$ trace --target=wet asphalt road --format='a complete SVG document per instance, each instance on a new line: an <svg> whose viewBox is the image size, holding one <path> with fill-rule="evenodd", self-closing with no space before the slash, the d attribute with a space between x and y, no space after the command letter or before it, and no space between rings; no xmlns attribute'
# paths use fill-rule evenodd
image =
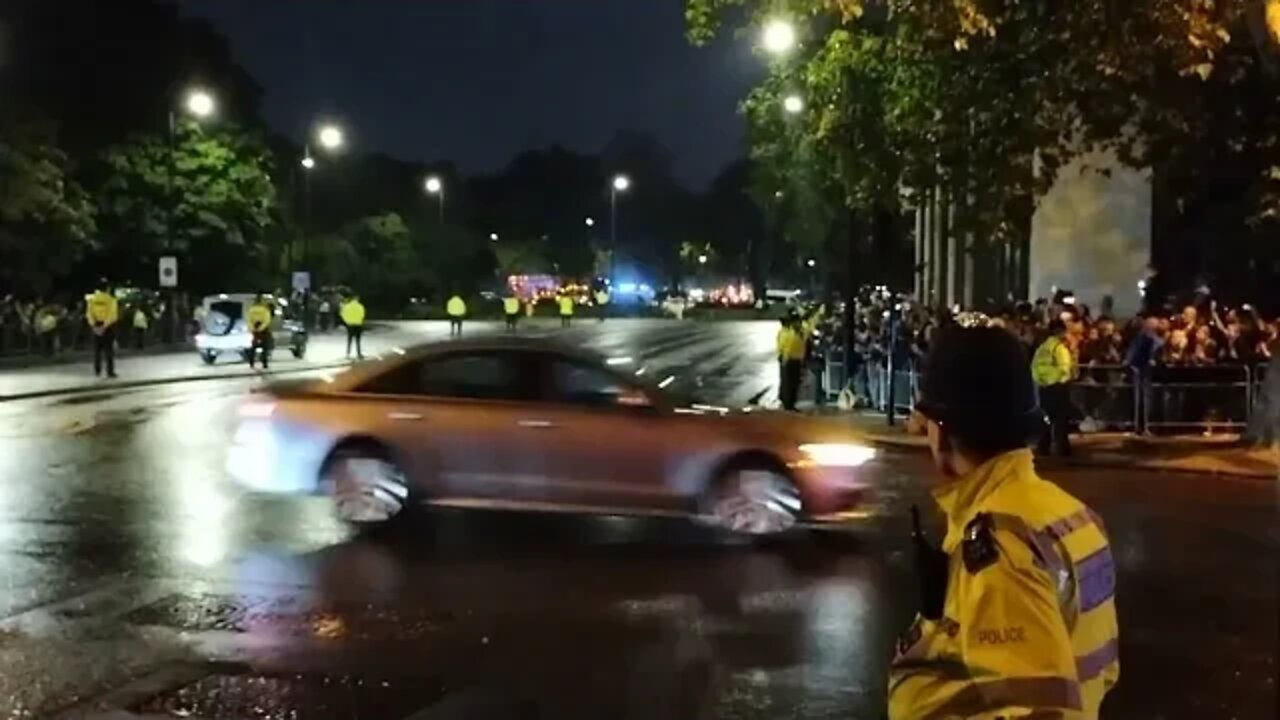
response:
<svg viewBox="0 0 1280 720"><path fill-rule="evenodd" d="M229 379L0 404L0 717L389 718L881 718L887 664L894 638L915 610L904 514L912 502L926 502L919 480L930 468L919 454L886 455L874 471L884 514L845 533L827 533L750 548L684 522L449 511L429 513L422 527L372 538L351 538L317 498L244 498L226 483L221 466L236 403L253 381ZM1107 520L1118 562L1123 664L1120 684L1103 711L1110 718L1276 718L1280 553L1276 485L1262 481L1051 466L1044 472L1093 505ZM575 326L564 338L703 380L704 395L737 404L773 384L772 324L690 324L612 321Z"/></svg>

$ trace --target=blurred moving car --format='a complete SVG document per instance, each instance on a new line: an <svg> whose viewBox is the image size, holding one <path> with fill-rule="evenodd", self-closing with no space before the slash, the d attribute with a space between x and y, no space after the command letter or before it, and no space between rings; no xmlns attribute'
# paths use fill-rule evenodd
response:
<svg viewBox="0 0 1280 720"><path fill-rule="evenodd" d="M867 490L857 470L876 456L871 446L847 428L809 417L763 411L739 412L683 399L661 389L672 384L670 376L654 386L643 382L628 358L603 358L541 340L506 338L460 341L426 346L312 381L297 381L270 386L245 401L227 464L231 476L256 492L328 494L340 518L359 527L391 522L419 503L455 506L636 514L689 514L742 534L780 533L801 521L840 521L861 509Z"/></svg>
<svg viewBox="0 0 1280 720"><path fill-rule="evenodd" d="M223 293L203 298L204 318L200 330L195 337L196 349L205 364L214 364L219 356L233 354L246 362L252 349L252 334L249 330L245 319L258 294L254 293ZM289 302L285 299L265 294L265 299L274 307L272 332L275 348L288 348L295 358L303 358L306 352L308 335L302 322L288 317Z"/></svg>

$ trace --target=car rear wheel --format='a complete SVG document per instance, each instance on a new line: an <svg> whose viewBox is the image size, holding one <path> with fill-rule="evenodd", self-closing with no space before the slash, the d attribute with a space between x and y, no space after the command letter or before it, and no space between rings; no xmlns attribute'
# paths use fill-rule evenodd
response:
<svg viewBox="0 0 1280 720"><path fill-rule="evenodd" d="M794 527L801 513L802 501L797 487L781 466L763 459L734 462L722 471L709 489L703 501L702 513L712 524L736 534L759 536L780 534Z"/></svg>
<svg viewBox="0 0 1280 720"><path fill-rule="evenodd" d="M333 500L335 513L339 519L351 526L364 529L384 526L405 515L409 500L409 490L406 477L387 452L373 444L360 443L343 446L334 451L326 463L322 472L322 486L327 488Z"/></svg>
<svg viewBox="0 0 1280 720"><path fill-rule="evenodd" d="M217 357L217 353L210 351L206 351L201 353L201 358L204 363L208 365L213 365L216 361Z"/></svg>

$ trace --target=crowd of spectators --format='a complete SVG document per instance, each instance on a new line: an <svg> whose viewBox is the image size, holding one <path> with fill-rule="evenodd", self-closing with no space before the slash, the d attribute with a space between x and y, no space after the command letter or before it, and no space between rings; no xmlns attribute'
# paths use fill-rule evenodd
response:
<svg viewBox="0 0 1280 720"><path fill-rule="evenodd" d="M13 296L0 297L0 355L37 354L52 357L73 349L86 349L91 346L92 334L86 319L86 302L83 296L70 301L64 298L22 300ZM158 322L166 312L166 302L153 294L134 292L121 300L117 339L118 345L140 349L159 340L162 334L162 323Z"/></svg>

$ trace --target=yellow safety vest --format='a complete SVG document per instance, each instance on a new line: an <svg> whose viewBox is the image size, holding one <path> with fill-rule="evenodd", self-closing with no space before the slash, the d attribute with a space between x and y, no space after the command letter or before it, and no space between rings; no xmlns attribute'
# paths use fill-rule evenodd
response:
<svg viewBox="0 0 1280 720"><path fill-rule="evenodd" d="M96 291L87 298L86 307L86 317L90 325L108 327L115 324L118 320L118 303L115 297L108 293L101 291Z"/></svg>
<svg viewBox="0 0 1280 720"><path fill-rule="evenodd" d="M1045 340L1037 349L1033 357L1031 368L1033 378L1038 385L1045 386L1067 383L1072 379L1074 362L1069 347L1059 338L1054 336Z"/></svg>
<svg viewBox="0 0 1280 720"><path fill-rule="evenodd" d="M364 324L366 312L364 306L357 300L350 300L342 305L340 309L340 315L343 323L349 327L360 327Z"/></svg>
<svg viewBox="0 0 1280 720"><path fill-rule="evenodd" d="M453 296L448 300L446 308L448 316L455 318L460 318L466 316L466 305L464 300L459 296Z"/></svg>
<svg viewBox="0 0 1280 720"><path fill-rule="evenodd" d="M777 352L778 357L783 360L804 360L806 356L806 346L804 334L790 327L782 327L778 332L776 340Z"/></svg>
<svg viewBox="0 0 1280 720"><path fill-rule="evenodd" d="M568 296L562 296L558 299L559 313L562 316L572 316L574 313L574 299Z"/></svg>
<svg viewBox="0 0 1280 720"><path fill-rule="evenodd" d="M269 329L272 323L272 312L269 306L265 304L254 304L248 311L246 318L251 332L257 332Z"/></svg>
<svg viewBox="0 0 1280 720"><path fill-rule="evenodd" d="M947 519L947 533L941 549L947 559L947 583L941 618L933 620L919 616L899 641L889 680L889 715L892 720L912 718L1036 717L1097 718L1102 699L1119 678L1118 629L1114 604L1115 578L1114 562L1100 518L1076 498L1036 475L1030 450L1017 450L995 457L970 474L933 492Z"/></svg>
<svg viewBox="0 0 1280 720"><path fill-rule="evenodd" d="M595 294L595 301L598 306L604 306L608 304L610 299L608 292L600 291Z"/></svg>
<svg viewBox="0 0 1280 720"><path fill-rule="evenodd" d="M515 315L519 313L520 307L520 300L516 297L512 296L504 298L503 302L504 312L508 315Z"/></svg>

